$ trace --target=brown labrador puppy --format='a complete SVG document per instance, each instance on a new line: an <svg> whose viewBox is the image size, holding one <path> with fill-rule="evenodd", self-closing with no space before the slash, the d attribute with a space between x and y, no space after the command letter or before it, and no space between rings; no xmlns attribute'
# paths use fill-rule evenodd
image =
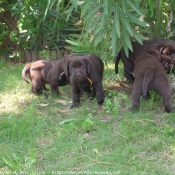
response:
<svg viewBox="0 0 175 175"><path fill-rule="evenodd" d="M139 55L136 59L134 66L134 72L135 78L132 95L132 105L130 109L131 110L133 110L139 108L140 102L140 97L142 94L144 98L148 96L148 91L150 90L154 90L156 91L162 96L163 100L163 105L166 111L169 112L173 110L175 110L175 107L172 107L170 103L171 97L171 91L170 86L165 70L163 66L160 62L161 57L160 52L155 49L151 49Z"/></svg>
<svg viewBox="0 0 175 175"><path fill-rule="evenodd" d="M85 91L91 93L91 97L97 97L99 106L100 105L102 105L104 101L104 94L102 82L104 67L104 65L102 61L98 56L91 54L84 55L76 54L72 54L64 59L64 71L71 84L71 89L73 104L72 102L71 108L74 107L78 106L80 103L80 94Z"/></svg>
<svg viewBox="0 0 175 175"><path fill-rule="evenodd" d="M39 95L42 94L43 90L46 90L45 84L49 84L51 82L52 84L52 77L47 75L49 74L49 73L56 63L57 66L60 70L60 75L63 71L63 69L61 65L62 63L63 62L59 60L49 61L44 60L40 60L35 62L29 63L23 68L22 72L22 76L24 80L28 83L30 83L26 76L28 74L29 77L31 81L32 86L31 91L33 93L35 93ZM64 75L61 76L59 75L56 76L60 77L60 80L58 80L57 85L64 84L64 81L68 81L66 80ZM55 85L54 87L56 92L58 93L58 85L57 87L57 91Z"/></svg>
<svg viewBox="0 0 175 175"><path fill-rule="evenodd" d="M118 73L118 68L119 60L121 59L123 63L124 69L124 75L129 81L131 84L134 80L133 74L134 66L134 62L138 55L150 49L155 49L159 51L161 55L161 60L160 60L164 66L164 68L168 71L172 66L173 68L174 64L172 60L173 56L173 55L175 52L175 41L165 39L161 39L155 38L155 39L143 41L143 45L137 42L132 42L133 52L131 51L129 51L129 57L128 59L123 49L120 51L116 58L115 63L115 71L117 75Z"/></svg>

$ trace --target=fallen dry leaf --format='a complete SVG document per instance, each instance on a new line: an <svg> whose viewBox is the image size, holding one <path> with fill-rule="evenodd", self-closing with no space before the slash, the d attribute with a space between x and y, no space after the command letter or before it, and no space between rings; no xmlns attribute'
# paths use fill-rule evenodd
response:
<svg viewBox="0 0 175 175"><path fill-rule="evenodd" d="M67 105L67 102L64 100L54 100L55 102L63 105Z"/></svg>
<svg viewBox="0 0 175 175"><path fill-rule="evenodd" d="M38 104L38 105L44 107L49 105L47 104L40 103L42 104Z"/></svg>
<svg viewBox="0 0 175 175"><path fill-rule="evenodd" d="M72 109L65 109L63 110L59 110L59 112L66 113L64 112L68 112Z"/></svg>

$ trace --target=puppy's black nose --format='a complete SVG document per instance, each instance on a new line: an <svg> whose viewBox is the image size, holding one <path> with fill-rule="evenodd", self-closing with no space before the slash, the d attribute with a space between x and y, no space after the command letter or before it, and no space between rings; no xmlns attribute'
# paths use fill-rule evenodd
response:
<svg viewBox="0 0 175 175"><path fill-rule="evenodd" d="M76 76L81 76L81 72L76 72Z"/></svg>

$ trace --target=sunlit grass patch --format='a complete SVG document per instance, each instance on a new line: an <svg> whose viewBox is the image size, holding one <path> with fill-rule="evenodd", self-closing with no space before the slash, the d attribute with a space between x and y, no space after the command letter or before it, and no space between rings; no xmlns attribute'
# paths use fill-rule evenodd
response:
<svg viewBox="0 0 175 175"><path fill-rule="evenodd" d="M1 100L0 106L1 112L11 112L18 113L27 107L27 104L32 101L36 99L37 98L35 95L31 94L29 89L26 89L31 87L28 87L23 84L25 82L20 82L22 81L18 79L20 78L14 77L16 78L11 78L7 80L6 79L2 80L1 81L5 82L4 87L1 92L0 95L0 102Z"/></svg>

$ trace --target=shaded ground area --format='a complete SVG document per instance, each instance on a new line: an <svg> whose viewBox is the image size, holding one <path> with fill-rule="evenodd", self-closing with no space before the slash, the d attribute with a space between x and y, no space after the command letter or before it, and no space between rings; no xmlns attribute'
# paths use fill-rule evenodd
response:
<svg viewBox="0 0 175 175"><path fill-rule="evenodd" d="M118 82L116 83L111 86L107 87L107 89L105 89L106 95L107 95L110 90L115 90L117 92L125 92L125 94L130 95L131 95L133 87L133 84L130 84L125 81L120 81L122 82Z"/></svg>
<svg viewBox="0 0 175 175"><path fill-rule="evenodd" d="M128 84L127 82L121 81L123 82L120 82L111 87L111 89L113 89L119 91L123 91L127 94L130 94L131 93L133 88L133 84Z"/></svg>

